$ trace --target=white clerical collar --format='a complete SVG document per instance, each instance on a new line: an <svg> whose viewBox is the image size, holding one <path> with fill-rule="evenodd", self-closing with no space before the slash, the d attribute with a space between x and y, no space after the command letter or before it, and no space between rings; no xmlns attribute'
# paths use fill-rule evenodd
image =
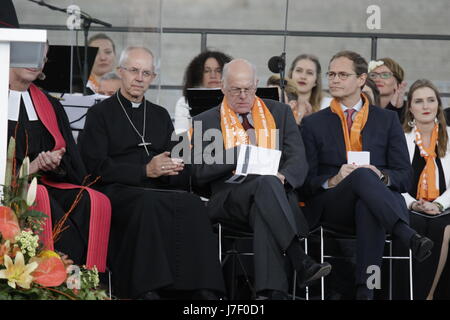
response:
<svg viewBox="0 0 450 320"><path fill-rule="evenodd" d="M344 112L348 109L353 109L358 112L360 111L363 105L362 99L359 99L359 100L354 106L350 107L346 106L343 104L342 103L340 104L342 109Z"/></svg>
<svg viewBox="0 0 450 320"><path fill-rule="evenodd" d="M8 120L18 121L19 117L21 98L24 102L29 121L37 121L38 119L35 109L28 91L21 91L9 90L8 116Z"/></svg>
<svg viewBox="0 0 450 320"><path fill-rule="evenodd" d="M130 101L132 106L132 108L140 108L138 107L142 104L140 103L135 103Z"/></svg>

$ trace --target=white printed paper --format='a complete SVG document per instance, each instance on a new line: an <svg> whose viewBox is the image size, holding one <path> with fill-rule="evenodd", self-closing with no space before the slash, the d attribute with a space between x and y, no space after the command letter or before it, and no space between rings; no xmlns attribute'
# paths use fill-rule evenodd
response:
<svg viewBox="0 0 450 320"><path fill-rule="evenodd" d="M235 175L225 182L232 183L240 183L245 180L245 178L248 174L263 175L277 175L282 152L279 150L270 149L259 147L252 145L240 145L238 152L238 158Z"/></svg>

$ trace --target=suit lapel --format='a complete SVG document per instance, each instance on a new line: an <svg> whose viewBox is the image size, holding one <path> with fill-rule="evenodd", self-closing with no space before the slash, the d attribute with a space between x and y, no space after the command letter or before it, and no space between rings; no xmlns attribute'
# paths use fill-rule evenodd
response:
<svg viewBox="0 0 450 320"><path fill-rule="evenodd" d="M414 156L415 148L415 134L414 130L412 130L408 133L405 133L405 136L407 144L408 151L409 153L410 162L411 164Z"/></svg>
<svg viewBox="0 0 450 320"><path fill-rule="evenodd" d="M361 132L362 138L362 150L370 150L369 146L371 145L371 139L376 136L375 132L377 123L374 114L371 109L371 106L369 106L369 112L367 121L363 128Z"/></svg>
<svg viewBox="0 0 450 320"><path fill-rule="evenodd" d="M329 134L334 137L334 142L336 146L338 152L339 162L340 162L344 161L346 164L347 160L345 142L344 136L343 135L343 131L341 123L339 116L332 112L330 107L329 112L329 116L330 120L325 122L327 123L326 124L329 128Z"/></svg>

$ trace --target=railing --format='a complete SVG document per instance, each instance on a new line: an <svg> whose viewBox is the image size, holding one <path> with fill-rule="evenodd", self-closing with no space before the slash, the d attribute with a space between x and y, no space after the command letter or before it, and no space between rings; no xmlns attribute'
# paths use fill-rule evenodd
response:
<svg viewBox="0 0 450 320"><path fill-rule="evenodd" d="M345 32L300 31L268 30L238 29L217 29L195 28L162 28L162 32L168 34L197 34L201 35L200 46L201 51L205 51L207 47L207 38L209 34L234 35L280 36L299 37L313 37L336 38L360 38L371 39L371 60L377 59L378 39L392 39L415 40L427 40L450 41L450 35L420 34L375 33ZM144 27L113 27L109 28L101 27L91 27L89 30L99 32L113 32L154 33L160 33L161 31L159 28ZM39 29L43 29L57 31L68 31L67 27L63 25L24 24L23 23L22 28ZM183 87L174 85L161 85L160 89L174 89L179 90ZM445 92L440 94L444 97L450 97L450 92Z"/></svg>

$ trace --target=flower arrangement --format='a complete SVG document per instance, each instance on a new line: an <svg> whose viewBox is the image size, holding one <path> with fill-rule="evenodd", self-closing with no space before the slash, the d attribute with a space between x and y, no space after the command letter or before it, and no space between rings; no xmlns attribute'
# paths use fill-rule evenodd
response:
<svg viewBox="0 0 450 320"><path fill-rule="evenodd" d="M5 180L0 207L0 300L21 299L90 300L107 299L106 292L98 289L99 281L98 271L94 268L89 270L82 266L73 265L71 260L65 255L46 249L40 240L40 235L43 229L45 214L39 211L33 210L37 189L37 178L33 177L30 184L29 167L30 163L27 156L23 162L17 174L15 160L15 141L12 137L9 142Z"/></svg>

